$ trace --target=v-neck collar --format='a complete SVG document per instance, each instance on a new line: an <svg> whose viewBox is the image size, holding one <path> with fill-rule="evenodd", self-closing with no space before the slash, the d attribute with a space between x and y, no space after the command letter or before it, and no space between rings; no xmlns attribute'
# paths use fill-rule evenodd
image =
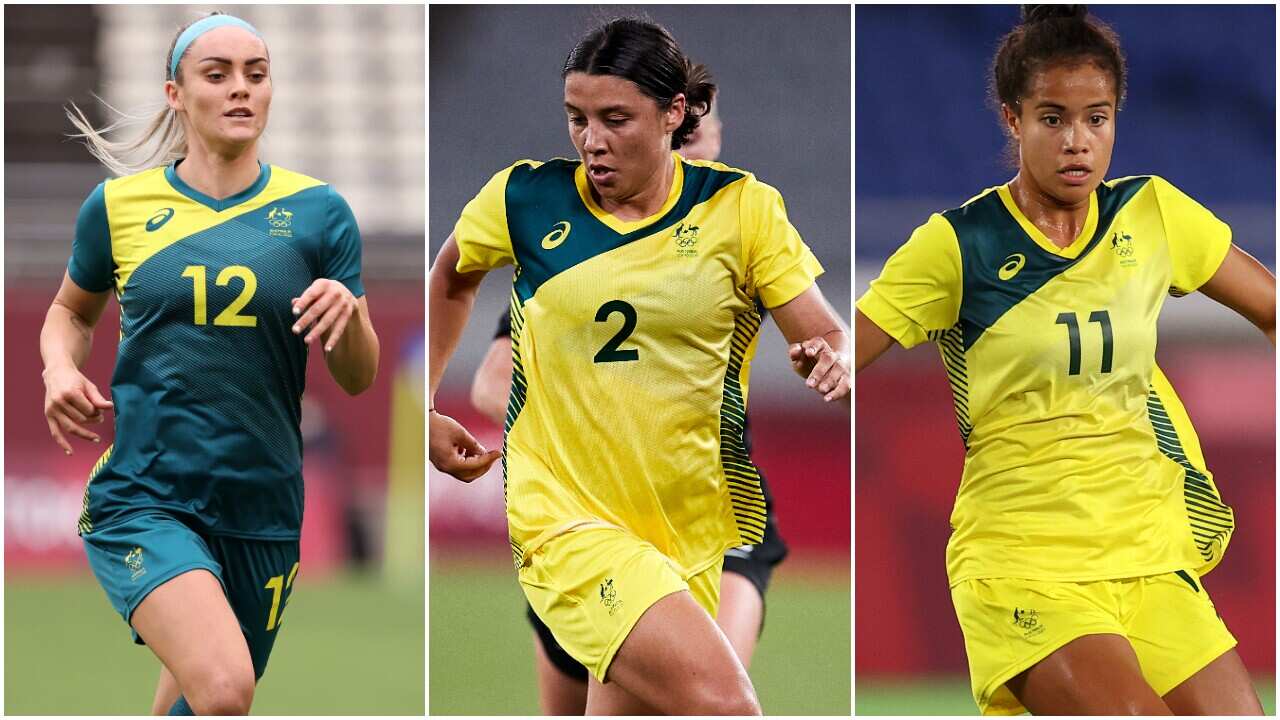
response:
<svg viewBox="0 0 1280 720"><path fill-rule="evenodd" d="M574 174L575 183L579 196L587 210L598 220L616 233L625 235L640 229L658 220L671 210L681 196L684 176L683 163L678 153L672 152L674 171L671 187L667 199L659 210L647 217L632 221L622 220L600 208L592 196L590 182L587 177L585 163L579 164Z"/></svg>
<svg viewBox="0 0 1280 720"><path fill-rule="evenodd" d="M1064 259L1074 259L1079 256L1095 233L1098 221L1098 203L1096 190L1089 195L1089 204L1086 220L1079 233L1070 245L1063 247L1058 246L1027 218L1013 199L1008 183L997 188L999 196L1005 207L1029 237L1046 252Z"/></svg>
<svg viewBox="0 0 1280 720"><path fill-rule="evenodd" d="M165 177L173 189L192 200L206 206L216 212L221 212L234 207L254 197L264 189L269 181L271 166L259 162L260 172L258 178L247 188L233 195L221 200L215 199L195 189L182 180L176 172L176 166L183 161L180 159L165 168Z"/></svg>

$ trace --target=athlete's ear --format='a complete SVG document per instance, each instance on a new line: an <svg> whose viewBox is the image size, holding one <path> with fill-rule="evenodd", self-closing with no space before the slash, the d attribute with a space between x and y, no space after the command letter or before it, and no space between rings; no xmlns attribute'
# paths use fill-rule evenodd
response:
<svg viewBox="0 0 1280 720"><path fill-rule="evenodd" d="M178 87L176 81L167 80L164 85L166 101L169 107L175 111L180 112L185 110L178 93Z"/></svg>
<svg viewBox="0 0 1280 720"><path fill-rule="evenodd" d="M1020 130L1020 118L1013 108L1010 108L1008 104L1001 103L1001 112L1006 125L1007 130L1012 137L1019 142L1021 141Z"/></svg>
<svg viewBox="0 0 1280 720"><path fill-rule="evenodd" d="M672 133L681 126L684 120L685 114L687 110L687 101L684 93L678 93L673 98L669 106L664 115L664 132L668 133Z"/></svg>

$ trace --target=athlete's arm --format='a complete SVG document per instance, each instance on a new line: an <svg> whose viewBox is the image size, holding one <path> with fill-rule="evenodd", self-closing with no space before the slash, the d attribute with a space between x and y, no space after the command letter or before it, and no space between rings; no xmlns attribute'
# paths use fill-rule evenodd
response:
<svg viewBox="0 0 1280 720"><path fill-rule="evenodd" d="M80 370L90 355L93 330L108 302L110 292L91 293L79 287L67 273L47 314L40 336L40 350L44 366L43 377L46 387L44 410L50 433L57 444L69 455L73 450L64 433L99 443L99 436L82 426L86 423L103 421L103 411L114 406Z"/></svg>
<svg viewBox="0 0 1280 720"><path fill-rule="evenodd" d="M471 388L471 402L476 409L499 425L504 423L507 402L510 392L513 363L511 349L511 337L501 335L493 340L481 365L476 371Z"/></svg>
<svg viewBox="0 0 1280 720"><path fill-rule="evenodd" d="M295 333L307 332L303 341L310 346L316 340L323 339L326 363L331 375L345 391L352 395L361 393L372 384L376 376L380 352L379 342L370 320L366 295L356 299L350 289L336 280L321 278L313 282L311 286L292 302L294 314L299 317L293 328Z"/></svg>
<svg viewBox="0 0 1280 720"><path fill-rule="evenodd" d="M770 310L779 328L789 344L789 357L796 372L806 379L806 385L824 396L824 400L829 402L847 397L849 392L849 341L848 330L839 316L831 307L815 283L797 297L782 305Z"/></svg>
<svg viewBox="0 0 1280 720"><path fill-rule="evenodd" d="M487 450L462 426L451 418L435 410L435 397L449 360L456 348L473 306L484 272L459 273L456 269L460 254L452 233L440 251L430 272L428 305L429 311L429 453L431 462L437 469L465 482L481 477L501 454L498 450Z"/></svg>
<svg viewBox="0 0 1280 720"><path fill-rule="evenodd" d="M859 372L874 361L891 347L895 341L890 335L859 311L855 309L855 338L854 342L855 362L855 372Z"/></svg>
<svg viewBox="0 0 1280 720"><path fill-rule="evenodd" d="M1257 326L1275 345L1275 322L1276 306L1275 277L1265 266L1233 244L1227 255L1213 276L1199 288L1202 293L1219 303L1233 310Z"/></svg>

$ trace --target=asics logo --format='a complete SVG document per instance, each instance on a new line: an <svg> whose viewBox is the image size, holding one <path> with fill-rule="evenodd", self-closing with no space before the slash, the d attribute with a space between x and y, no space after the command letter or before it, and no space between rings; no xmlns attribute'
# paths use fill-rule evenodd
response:
<svg viewBox="0 0 1280 720"><path fill-rule="evenodd" d="M173 217L175 212L173 208L163 208L150 218L146 223L145 228L148 233L157 230L169 221Z"/></svg>
<svg viewBox="0 0 1280 720"><path fill-rule="evenodd" d="M1019 253L1014 253L1007 257L1004 264L998 269L998 277L1002 280L1006 281L1011 279L1018 274L1025 264L1026 260L1025 256Z"/></svg>
<svg viewBox="0 0 1280 720"><path fill-rule="evenodd" d="M565 221L560 221L555 225L553 230L543 237L541 241L541 247L546 250L551 250L561 245L567 238L571 230L571 226L569 222Z"/></svg>

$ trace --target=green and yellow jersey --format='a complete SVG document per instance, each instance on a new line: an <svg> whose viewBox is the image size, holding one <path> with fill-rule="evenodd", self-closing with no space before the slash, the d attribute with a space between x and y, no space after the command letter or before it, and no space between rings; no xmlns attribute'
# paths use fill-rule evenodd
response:
<svg viewBox="0 0 1280 720"><path fill-rule="evenodd" d="M91 472L79 525L81 534L122 521L131 512L158 508L168 510L209 534L262 539L296 539L300 532L303 502L300 400L304 389L307 347L293 331L292 302L318 277L343 282L357 296L364 295L360 275L361 245L359 230L346 201L325 183L275 166L264 166L252 187L219 201L188 186L176 174L174 165L106 181L94 189L80 210L68 273L77 285L89 292L114 291L121 309L121 335L111 388L116 438Z"/></svg>
<svg viewBox="0 0 1280 720"><path fill-rule="evenodd" d="M966 450L963 474L952 516L947 565L951 582L991 577L1084 581L1158 574L1192 567L1202 574L1219 562L1234 527L1233 515L1216 490L1184 408L1155 363L1157 318L1166 296L1192 293L1215 273L1230 247L1230 227L1160 177L1146 176L1107 181L1091 196L1086 224L1071 246L1058 248L1017 209L1007 186L988 189L959 208L934 215L892 256L856 307L906 348L928 340L937 343L952 388L956 417Z"/></svg>
<svg viewBox="0 0 1280 720"><path fill-rule="evenodd" d="M788 220L780 193L748 173L716 163L687 161L674 154L675 174L669 195L658 213L637 221L621 221L597 207L581 162L558 159L546 162L521 161L494 176L464 210L453 232L460 252L458 272L485 270L513 262L516 267L511 310L513 370L504 459L510 538L517 566L545 540L576 528L605 524L630 530L682 566L687 578L718 562L727 548L760 542L767 516L758 474L742 443L750 364L761 320L756 302L770 308L784 304L808 289L823 270Z"/></svg>

